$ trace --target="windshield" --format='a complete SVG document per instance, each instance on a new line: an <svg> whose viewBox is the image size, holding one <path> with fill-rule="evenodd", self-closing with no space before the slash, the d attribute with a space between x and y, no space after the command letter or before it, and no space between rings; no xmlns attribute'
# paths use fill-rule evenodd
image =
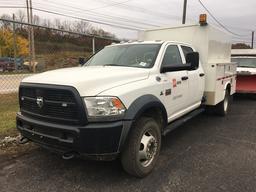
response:
<svg viewBox="0 0 256 192"><path fill-rule="evenodd" d="M243 67L256 68L256 57L254 58L232 58L232 62L236 62L238 65L238 67Z"/></svg>
<svg viewBox="0 0 256 192"><path fill-rule="evenodd" d="M160 48L161 44L132 44L128 45L119 45L115 46L107 47L103 49L91 58L86 64L88 66L118 66L131 67L150 68L153 66Z"/></svg>

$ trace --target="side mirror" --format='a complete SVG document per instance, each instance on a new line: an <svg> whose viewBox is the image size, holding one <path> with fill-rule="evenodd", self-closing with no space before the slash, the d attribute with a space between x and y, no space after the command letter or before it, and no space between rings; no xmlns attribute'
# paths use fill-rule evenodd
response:
<svg viewBox="0 0 256 192"><path fill-rule="evenodd" d="M79 65L84 65L86 63L86 59L83 57L81 57L78 59Z"/></svg>
<svg viewBox="0 0 256 192"><path fill-rule="evenodd" d="M186 63L191 65L190 71L191 70L196 70L199 66L199 53L197 52L191 52L192 53L188 53L186 56Z"/></svg>

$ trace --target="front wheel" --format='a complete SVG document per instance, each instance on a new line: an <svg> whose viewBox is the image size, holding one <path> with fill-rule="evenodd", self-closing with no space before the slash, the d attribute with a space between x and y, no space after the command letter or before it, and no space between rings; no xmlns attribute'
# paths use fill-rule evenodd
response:
<svg viewBox="0 0 256 192"><path fill-rule="evenodd" d="M153 169L156 163L157 159L159 155L161 144L161 134L159 126L154 119L146 117L142 117L136 121L134 126L129 136L128 141L126 145L124 150L121 155L121 159L122 165L125 171L134 176L139 177L144 177L150 173Z"/></svg>
<svg viewBox="0 0 256 192"><path fill-rule="evenodd" d="M225 92L224 100L218 104L216 106L215 110L217 115L223 116L227 115L229 107L230 99L230 93L227 89Z"/></svg>

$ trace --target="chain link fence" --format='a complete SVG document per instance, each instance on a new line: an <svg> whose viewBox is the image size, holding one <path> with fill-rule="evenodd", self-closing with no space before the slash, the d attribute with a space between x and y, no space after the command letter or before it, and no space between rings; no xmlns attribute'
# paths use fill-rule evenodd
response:
<svg viewBox="0 0 256 192"><path fill-rule="evenodd" d="M68 67L73 67L81 65L84 58L89 58L94 53L106 46L114 42L118 42L118 39L104 37L82 33L78 33L60 29L53 28L45 26L33 25L16 21L0 19L0 136L2 131L11 127L15 127L15 116L18 109L18 99L17 97L19 85L22 79L34 74L50 70ZM31 38L31 32L33 32L34 39Z"/></svg>

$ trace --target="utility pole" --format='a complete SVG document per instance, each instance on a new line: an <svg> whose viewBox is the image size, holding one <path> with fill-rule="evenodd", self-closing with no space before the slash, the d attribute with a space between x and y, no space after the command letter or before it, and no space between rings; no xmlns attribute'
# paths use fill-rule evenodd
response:
<svg viewBox="0 0 256 192"><path fill-rule="evenodd" d="M254 31L252 31L252 36L251 47L253 50L254 46Z"/></svg>
<svg viewBox="0 0 256 192"><path fill-rule="evenodd" d="M35 57L35 48L34 44L35 46L34 41L34 28L35 27L31 26L31 46L32 56L32 60L33 72L36 72ZM33 17L32 4L32 0L30 0L30 21L32 25L34 24Z"/></svg>
<svg viewBox="0 0 256 192"><path fill-rule="evenodd" d="M31 27L32 26L28 25L28 33L29 49L29 68L31 72L32 69L32 53L31 38ZM27 12L27 16L28 24L30 24L30 17L29 4L28 0L26 0Z"/></svg>
<svg viewBox="0 0 256 192"><path fill-rule="evenodd" d="M186 23L186 19L187 5L187 0L184 0L183 9L183 15L182 20L182 24L185 24Z"/></svg>
<svg viewBox="0 0 256 192"><path fill-rule="evenodd" d="M17 55L17 48L16 33L16 29L15 22L13 22L13 41L14 55L14 63L16 71L17 69L17 63L16 59ZM13 13L13 21L15 21L15 16Z"/></svg>

